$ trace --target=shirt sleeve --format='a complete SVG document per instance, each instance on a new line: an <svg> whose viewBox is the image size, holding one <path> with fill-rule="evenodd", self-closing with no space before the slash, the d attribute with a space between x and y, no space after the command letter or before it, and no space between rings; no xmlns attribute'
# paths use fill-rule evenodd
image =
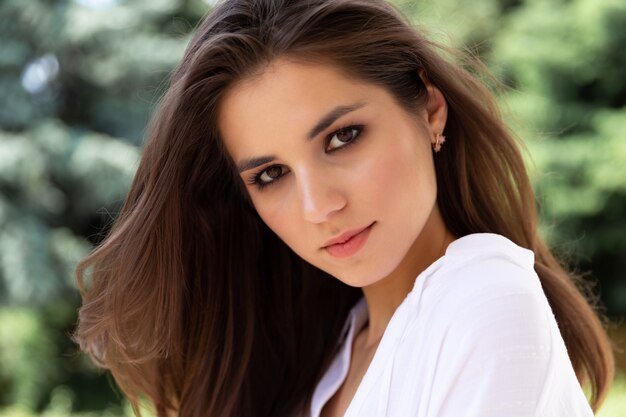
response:
<svg viewBox="0 0 626 417"><path fill-rule="evenodd" d="M484 287L474 292L451 297L457 305L441 348L441 352L437 366L434 395L428 417L554 417L566 415L563 408L546 407L546 402L561 377L555 364L570 364L568 358L556 358L556 355L568 355L564 350L554 349L556 321L534 272L514 266L504 270L505 276L491 276L482 280ZM577 416L593 416L590 408L581 408ZM529 279L535 279L538 286L527 285ZM577 386L570 381L567 387Z"/></svg>

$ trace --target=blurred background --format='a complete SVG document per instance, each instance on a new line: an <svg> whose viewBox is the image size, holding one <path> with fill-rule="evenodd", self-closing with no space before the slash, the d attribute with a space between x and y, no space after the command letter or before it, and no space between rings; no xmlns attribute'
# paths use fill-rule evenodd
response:
<svg viewBox="0 0 626 417"><path fill-rule="evenodd" d="M109 376L93 367L70 340L80 302L73 276L74 264L102 239L120 207L136 168L147 122L198 21L212 7L209 0L0 0L0 416L131 416L131 411ZM527 158L541 213L541 232L559 255L595 283L594 292L600 299L603 313L611 319L610 335L616 343L619 373L610 396L598 415L606 417L626 416L626 357L623 350L626 343L626 181L626 4L623 0L472 0L395 2L437 41L476 52L508 87L498 94L506 118L528 148Z"/></svg>

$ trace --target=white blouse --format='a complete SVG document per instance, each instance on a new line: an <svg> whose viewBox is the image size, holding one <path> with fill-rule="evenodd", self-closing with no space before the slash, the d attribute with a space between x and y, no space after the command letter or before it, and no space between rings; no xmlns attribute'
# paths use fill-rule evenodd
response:
<svg viewBox="0 0 626 417"><path fill-rule="evenodd" d="M577 380L556 321L534 269L534 253L497 234L483 233L465 236L449 244L445 254L417 276L414 287L395 311L385 331L372 360L346 412L343 417L572 417L593 416L592 410ZM350 311L345 323L338 353L315 389L310 409L304 413L304 417L319 417L321 409L342 384L348 373L353 337L367 323L368 313L365 298L361 298Z"/></svg>

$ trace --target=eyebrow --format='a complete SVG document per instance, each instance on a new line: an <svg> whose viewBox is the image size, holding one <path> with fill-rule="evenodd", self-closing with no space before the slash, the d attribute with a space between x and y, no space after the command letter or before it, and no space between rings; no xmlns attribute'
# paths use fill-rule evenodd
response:
<svg viewBox="0 0 626 417"><path fill-rule="evenodd" d="M368 104L364 102L358 102L350 105L341 105L334 108L321 118L307 134L307 141L311 141L319 134L329 127L338 119L346 114L354 111ZM243 159L237 166L238 174L270 162L277 158L273 155L265 156Z"/></svg>

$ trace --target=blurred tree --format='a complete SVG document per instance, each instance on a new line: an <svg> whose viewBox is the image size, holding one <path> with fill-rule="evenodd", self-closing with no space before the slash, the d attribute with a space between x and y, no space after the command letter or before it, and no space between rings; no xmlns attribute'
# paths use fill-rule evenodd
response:
<svg viewBox="0 0 626 417"><path fill-rule="evenodd" d="M124 413L113 384L80 355L67 336L74 326L79 299L73 282L73 267L103 236L119 209L137 166L145 126L200 17L209 9L212 0L1 0L0 11L0 139L0 406L21 406L34 410L55 410L56 415L108 408L112 416ZM542 210L543 231L556 248L581 260L580 268L591 270L600 281L603 299L613 315L626 313L625 249L626 157L623 128L626 124L626 6L622 0L494 0L421 2L397 0L398 5L429 30L435 39L453 46L466 46L480 55L509 87L500 98L514 130L528 145L534 183Z"/></svg>
<svg viewBox="0 0 626 417"><path fill-rule="evenodd" d="M623 162L626 155L626 136L623 132L626 120L626 3L622 0L488 0L466 3L450 0L434 2L401 1L399 5L414 16L440 42L466 48L483 59L506 87L499 98L511 128L526 143L528 164L540 207L542 232L556 252L578 270L591 273L601 286L597 289L611 316L626 315L626 280L623 272L626 268L626 167Z"/></svg>
<svg viewBox="0 0 626 417"><path fill-rule="evenodd" d="M76 264L103 236L121 204L137 167L139 150L145 126L153 107L166 85L169 73L180 59L192 30L209 6L201 1L149 0L120 1L116 0L3 0L0 6L0 110L0 405L19 404L32 410L43 410L52 399L54 387L65 386L76 395L67 397L73 410L103 409L108 407L121 412L119 395L113 389L113 384L76 351L68 336L74 325L79 304L73 273Z"/></svg>
<svg viewBox="0 0 626 417"><path fill-rule="evenodd" d="M578 1L529 1L522 7L517 7L502 18L502 29L496 37L488 58L515 90L501 98L511 113L517 115L522 127L522 135L527 141L534 164L533 177L542 210L544 229L552 245L560 252L571 255L572 261L579 258L578 267L584 271L591 271L600 281L603 299L611 315L626 314L626 228L626 136L624 132L626 121L626 3L620 0Z"/></svg>

